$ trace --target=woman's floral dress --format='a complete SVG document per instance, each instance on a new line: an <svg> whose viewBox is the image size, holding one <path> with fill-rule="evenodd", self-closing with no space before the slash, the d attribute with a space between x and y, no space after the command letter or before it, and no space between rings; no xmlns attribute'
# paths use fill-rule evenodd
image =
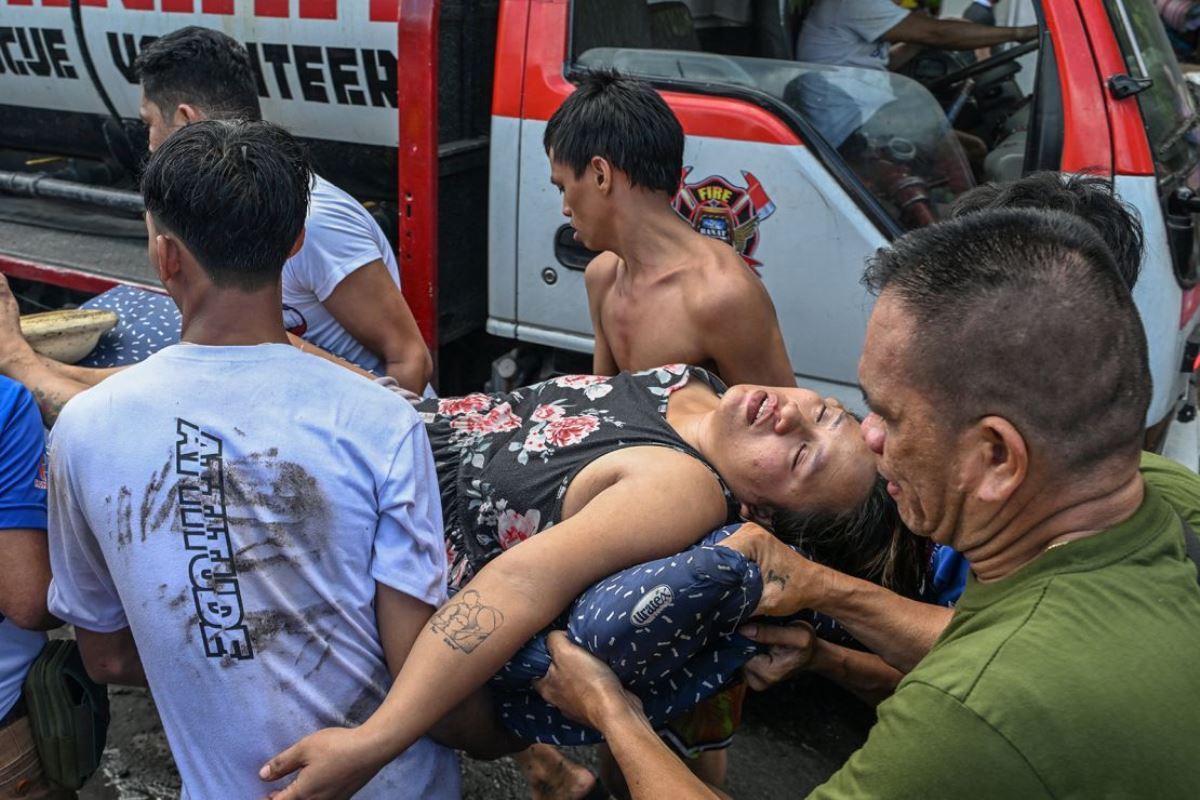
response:
<svg viewBox="0 0 1200 800"><path fill-rule="evenodd" d="M561 376L508 394L472 394L465 397L426 400L417 406L430 438L440 485L451 587L461 588L481 567L502 552L560 521L563 498L573 477L595 459L624 446L669 446L703 461L702 457L676 434L665 419L668 397L695 376L722 394L726 387L702 368L672 365L660 368L608 377L588 375ZM736 519L737 505L723 482L731 520Z"/></svg>

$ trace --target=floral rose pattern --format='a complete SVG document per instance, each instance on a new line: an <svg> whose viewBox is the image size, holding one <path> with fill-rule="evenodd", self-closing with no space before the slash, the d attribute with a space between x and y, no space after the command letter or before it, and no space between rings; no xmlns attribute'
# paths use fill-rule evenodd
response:
<svg viewBox="0 0 1200 800"><path fill-rule="evenodd" d="M506 509L498 514L497 525L497 539L501 548L507 550L525 540L537 532L541 514L536 508L523 514L518 513L510 509Z"/></svg>
<svg viewBox="0 0 1200 800"><path fill-rule="evenodd" d="M598 418L589 414L582 415L565 417L554 420L546 424L544 432L545 440L549 445L556 447L567 447L578 443L600 427L600 422Z"/></svg>
<svg viewBox="0 0 1200 800"><path fill-rule="evenodd" d="M604 376L594 375L565 375L550 380L553 384L561 388L573 388L580 389L595 385L607 383L610 379Z"/></svg>
<svg viewBox="0 0 1200 800"><path fill-rule="evenodd" d="M474 412L464 413L456 417L450 421L451 428L465 433L473 437L505 432L521 427L522 419L514 414L509 403L502 403L489 411L486 415Z"/></svg>
<svg viewBox="0 0 1200 800"><path fill-rule="evenodd" d="M590 400L597 400L606 396L614 389L610 383L604 383L589 386L584 388L584 395Z"/></svg>
<svg viewBox="0 0 1200 800"><path fill-rule="evenodd" d="M447 536L446 541L446 553L448 572L448 585L457 588L465 584L472 575L471 565L464 553L454 546L454 538Z"/></svg>
<svg viewBox="0 0 1200 800"><path fill-rule="evenodd" d="M560 402L539 405L530 415L530 419L536 422L547 422L555 420L565 415L565 410Z"/></svg>
<svg viewBox="0 0 1200 800"><path fill-rule="evenodd" d="M458 590L489 560L557 523L571 478L593 460L616 448L649 444L669 446L699 457L679 439L664 418L668 396L695 375L711 381L701 369L691 372L683 364L611 377L588 375L559 376L508 394L473 394L466 397L424 401L418 406L433 448L441 492L451 587Z"/></svg>
<svg viewBox="0 0 1200 800"><path fill-rule="evenodd" d="M488 409L491 403L491 398L481 393L476 393L459 398L439 399L437 413L446 416L481 412Z"/></svg>

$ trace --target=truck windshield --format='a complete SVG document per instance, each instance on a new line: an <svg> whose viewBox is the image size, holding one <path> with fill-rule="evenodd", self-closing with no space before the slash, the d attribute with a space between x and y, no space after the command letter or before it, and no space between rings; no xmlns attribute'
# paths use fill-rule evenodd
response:
<svg viewBox="0 0 1200 800"><path fill-rule="evenodd" d="M893 217L909 228L930 224L942 215L956 196L974 185L970 166L944 111L924 86L902 75L879 70L805 64L779 60L671 50L609 48L593 48L579 55L576 64L587 69L614 68L624 74L646 78L748 88L771 95L801 116L824 141L833 148Z"/></svg>
<svg viewBox="0 0 1200 800"><path fill-rule="evenodd" d="M1182 185L1198 188L1196 171L1200 153L1200 125L1194 100L1173 53L1165 31L1152 0L1105 0L1109 15L1120 42L1128 73L1137 78L1150 78L1153 84L1136 96L1153 153L1160 184L1165 193Z"/></svg>

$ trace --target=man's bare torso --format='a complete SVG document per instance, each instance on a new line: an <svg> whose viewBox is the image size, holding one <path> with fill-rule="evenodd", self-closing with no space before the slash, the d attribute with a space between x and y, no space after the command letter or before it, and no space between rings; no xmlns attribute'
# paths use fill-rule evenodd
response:
<svg viewBox="0 0 1200 800"><path fill-rule="evenodd" d="M679 362L711 367L713 360L706 346L706 337L696 330L695 320L690 310L700 299L688 295L698 290L686 276L677 271L653 281L636 281L630 279L627 266L613 255L611 282L600 300L600 321L615 363L621 369L635 370Z"/></svg>
<svg viewBox="0 0 1200 800"><path fill-rule="evenodd" d="M723 323L722 308L752 308L754 315L774 324L774 310L762 282L733 249L723 243L698 237L678 264L667 265L639 274L614 253L603 253L588 268L588 287L597 324L609 352L614 370L639 370L671 363L687 363L719 371L718 352L730 352L730 326ZM776 325L766 324L770 332L759 337L768 340L740 343L745 349L777 347L782 354L782 342Z"/></svg>

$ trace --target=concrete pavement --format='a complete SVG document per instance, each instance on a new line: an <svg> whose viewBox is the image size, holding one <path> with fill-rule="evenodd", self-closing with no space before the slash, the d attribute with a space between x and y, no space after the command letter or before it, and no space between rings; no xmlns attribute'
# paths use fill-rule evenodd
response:
<svg viewBox="0 0 1200 800"><path fill-rule="evenodd" d="M873 718L872 712L835 687L818 679L804 678L764 694L749 696L743 727L731 752L728 790L735 798L788 799L801 797L826 778L860 745ZM80 793L80 800L161 800L178 797L179 780L152 701L144 690L113 688L111 692L113 719L103 768ZM514 764L506 758L489 764L464 759L463 800L526 800L529 794ZM594 766L594 753L589 749L572 751L572 756ZM231 730L220 735L239 735Z"/></svg>

